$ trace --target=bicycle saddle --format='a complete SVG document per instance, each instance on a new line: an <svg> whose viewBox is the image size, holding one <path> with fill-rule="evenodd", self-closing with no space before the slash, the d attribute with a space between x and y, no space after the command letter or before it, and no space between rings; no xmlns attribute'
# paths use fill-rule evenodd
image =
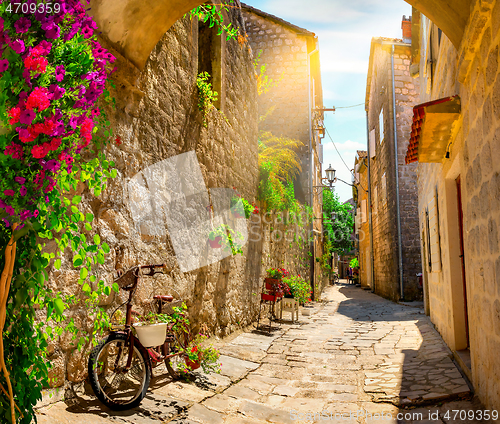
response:
<svg viewBox="0 0 500 424"><path fill-rule="evenodd" d="M153 299L157 300L161 300L163 302L169 302L173 301L173 296L169 295L155 295L154 294Z"/></svg>

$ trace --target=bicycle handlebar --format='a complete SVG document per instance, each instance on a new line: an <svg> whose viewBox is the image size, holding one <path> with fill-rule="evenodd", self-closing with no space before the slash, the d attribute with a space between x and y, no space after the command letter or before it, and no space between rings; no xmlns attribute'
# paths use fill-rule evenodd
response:
<svg viewBox="0 0 500 424"><path fill-rule="evenodd" d="M127 290L132 290L137 286L138 280L140 276L153 276L156 274L160 273L164 274L169 271L166 264L162 264L140 265L134 267L125 272L124 274L122 270L117 270L117 278L115 278L115 282L117 282L122 289ZM155 270L161 267L161 270Z"/></svg>

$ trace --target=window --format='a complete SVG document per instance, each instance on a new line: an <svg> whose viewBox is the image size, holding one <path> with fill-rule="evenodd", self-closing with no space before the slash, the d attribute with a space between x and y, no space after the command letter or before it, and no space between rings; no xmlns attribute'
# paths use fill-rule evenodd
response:
<svg viewBox="0 0 500 424"><path fill-rule="evenodd" d="M384 111L382 107L380 114L379 115L379 142L382 143L384 139Z"/></svg>
<svg viewBox="0 0 500 424"><path fill-rule="evenodd" d="M370 158L374 158L376 156L375 149L376 146L375 141L376 136L375 135L375 129L373 129L370 133L369 142Z"/></svg>
<svg viewBox="0 0 500 424"><path fill-rule="evenodd" d="M361 215L362 223L366 223L367 221L367 203L366 199L361 201Z"/></svg>

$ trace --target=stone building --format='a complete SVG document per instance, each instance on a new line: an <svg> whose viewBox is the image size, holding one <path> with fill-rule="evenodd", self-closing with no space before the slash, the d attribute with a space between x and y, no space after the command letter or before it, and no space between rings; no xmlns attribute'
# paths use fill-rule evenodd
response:
<svg viewBox="0 0 500 424"><path fill-rule="evenodd" d="M465 278L468 297L475 301L467 306L470 347L472 384L488 410L500 409L500 328L500 257L498 245L498 235L500 187L500 161L492 161L500 149L499 140L500 123L497 119L500 85L497 50L499 42L500 16L500 0L406 0L442 30L439 49L432 52L446 59L438 61L420 61L419 45L412 43L414 58L412 71L433 69L431 83L423 87L423 100L434 100L459 93L461 100L461 125L448 161L426 166L433 167L432 174L420 173L419 186L423 194L435 192L437 186L441 194L438 203L441 208L439 219L441 224L455 223L455 231L441 228L443 245L442 254L446 258L441 272L431 273L440 282L435 284L434 307L430 305L432 319L452 350L466 349L465 311L455 296L463 297L463 288L452 286L462 278L454 274L461 269L460 254L446 246L458 245L458 218L447 217L443 192L451 203L458 192L448 191L455 183L456 169L451 164L460 164L462 202L464 221L464 242ZM139 0L91 0L92 12L104 37L132 64L142 71L154 47L166 31L189 10L201 4L204 0L188 0L181 2L170 0L157 0L152 7L144 7ZM121 94L129 97L133 106L136 81L132 73L127 91ZM418 14L413 13L412 28L419 30ZM144 31L144 22L149 22L148 31ZM428 34L422 33L422 39L427 40ZM415 34L414 40L420 40L420 36ZM423 203L419 198L419 210Z"/></svg>
<svg viewBox="0 0 500 424"><path fill-rule="evenodd" d="M368 157L371 200L370 204L373 244L373 288L376 293L393 300L414 300L422 297L417 275L421 268L420 248L418 238L417 191L415 165L405 165L405 156L410 136L412 117L412 108L419 100L418 82L414 81L410 74L411 44L396 39L372 38L368 75L365 106L367 114L369 136L368 147Z"/></svg>
<svg viewBox="0 0 500 424"><path fill-rule="evenodd" d="M468 9L457 7L457 11L465 20L452 31L439 15L433 17L436 24L414 9L412 71L421 88L421 103L414 107L412 137L406 158L409 163L417 163L422 264L426 311L473 385L475 390L487 409L500 409L500 252L499 244L500 216L500 81L498 56L500 40L500 1L473 1L467 2Z"/></svg>
<svg viewBox="0 0 500 424"><path fill-rule="evenodd" d="M182 272L168 232L161 237L145 234L133 219L130 204L129 182L141 171L166 159L190 152L195 152L203 182L202 190L235 187L249 202L256 199L258 180L258 120L257 87L251 48L245 40L243 19L240 8L232 8L225 18L240 29L242 36L236 40L225 40L224 35L217 35L217 30L195 20L181 19L165 32L143 63L138 50L129 53L125 45L113 44L110 33L103 33L103 41L117 58L117 71L112 75L116 87L111 94L116 100L116 109L106 108L114 132L122 141L105 147L108 159L115 162L118 173L99 198L94 198L84 186L77 191L82 197L80 208L83 213L92 213L96 219L88 238L96 234L111 247L104 264L98 268L100 278L109 286L117 269L127 269L138 264L167 263L173 272L157 279L143 279L134 298L134 309L141 313L147 307L153 293L172 293L186 301L190 319L195 331L205 324L213 335L224 336L255 321L259 310L259 295L266 268L281 266L284 262L293 274L308 275L309 270L302 261L308 250L295 243L271 238L271 230L284 232L289 229L284 223L271 223L259 215L253 215L247 224L249 237L241 255L226 257L220 261L189 272ZM86 376L86 350L79 352L70 336L64 335L49 344L49 359L53 365L49 375L53 385L58 386L81 382ZM69 294L80 289L79 272L73 268L71 255L65 255L61 270L52 270L47 288ZM197 75L209 68L214 86L219 93L219 100L209 112L205 126L198 106ZM88 332L93 324L88 311L82 307L74 307L68 312L78 328ZM111 294L100 305L111 310L124 301L124 293ZM65 391L51 392L51 401L57 401ZM185 215L197 212L188 205L179 213ZM40 311L40 320L45 312Z"/></svg>
<svg viewBox="0 0 500 424"><path fill-rule="evenodd" d="M262 92L258 99L259 116L264 118L258 127L263 131L268 131L277 136L283 136L303 141L303 146L300 150L302 171L295 184L295 193L298 200L313 207L315 217L322 217L322 198L312 188L321 184L323 153L319 131L323 124L323 100L320 68L318 39L315 34L277 17L242 3L242 10L245 21L245 28L254 56L259 59L256 69L259 74L261 66L265 66L265 75L274 82L268 92ZM323 231L320 219L316 219L311 228L311 260L310 265L313 270L314 279L311 283L315 291L321 292L321 286L327 282L319 265L314 259L323 256Z"/></svg>
<svg viewBox="0 0 500 424"><path fill-rule="evenodd" d="M359 263L359 282L363 288L372 288L372 252L370 230L368 209L369 211L369 191L368 166L367 151L357 151L354 166L354 188L353 192L357 206L356 211L355 227L357 248L357 252Z"/></svg>

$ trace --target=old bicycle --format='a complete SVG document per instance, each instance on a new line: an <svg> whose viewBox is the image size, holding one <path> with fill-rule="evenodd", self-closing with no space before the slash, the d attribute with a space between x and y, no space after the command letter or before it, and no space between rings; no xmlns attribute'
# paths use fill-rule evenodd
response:
<svg viewBox="0 0 500 424"><path fill-rule="evenodd" d="M142 344L134 332L132 300L141 277L147 277L167 271L166 265L162 264L137 266L129 270L125 274L120 273L116 281L121 289L129 292L128 298L125 303L126 307L125 324L123 328L110 331L109 335L98 344L92 351L89 358L88 371L90 383L97 398L112 410L125 410L138 406L145 396L149 386L153 367L164 362L169 374L174 378L178 378L177 363L183 359L183 349L188 345L188 338L172 330L176 322L157 324L164 327L164 337L153 342ZM161 314L164 307L171 307L174 297L170 295L154 295L153 299L158 305L158 313ZM148 345L151 343L158 345Z"/></svg>

